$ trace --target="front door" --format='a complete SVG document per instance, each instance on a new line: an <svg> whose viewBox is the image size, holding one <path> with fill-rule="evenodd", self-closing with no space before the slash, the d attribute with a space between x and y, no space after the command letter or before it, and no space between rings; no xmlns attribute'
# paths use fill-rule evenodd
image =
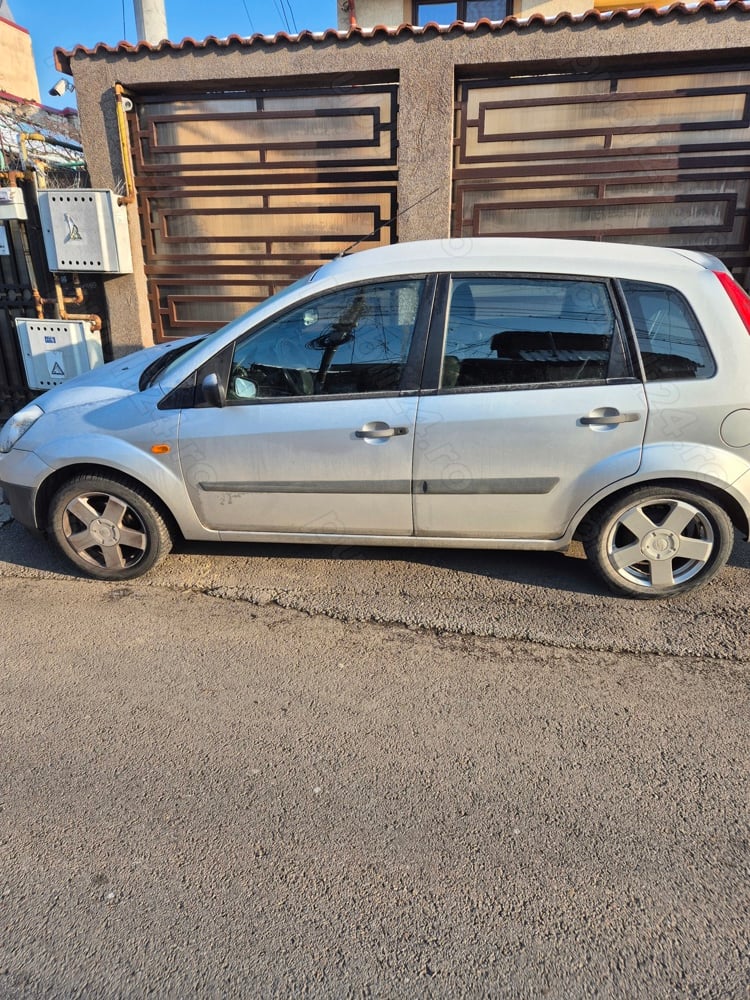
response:
<svg viewBox="0 0 750 1000"><path fill-rule="evenodd" d="M199 406L182 411L180 433L180 457L190 497L203 524L226 534L257 532L304 534L354 534L407 535L412 533L411 474L417 404L415 366L410 359L424 283L421 279L402 279L347 288L310 300L237 340L225 380L227 403L224 407Z"/></svg>
<svg viewBox="0 0 750 1000"><path fill-rule="evenodd" d="M439 537L552 539L562 536L576 510L595 493L638 470L648 411L642 383L632 377L607 282L578 278L520 277L456 278L452 283L437 393L425 395L420 403L415 442L414 485L415 530L418 535Z"/></svg>

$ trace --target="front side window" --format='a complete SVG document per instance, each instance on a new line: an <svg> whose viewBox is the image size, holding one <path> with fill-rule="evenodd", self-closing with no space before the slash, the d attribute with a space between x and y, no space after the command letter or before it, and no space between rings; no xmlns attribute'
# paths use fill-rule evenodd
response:
<svg viewBox="0 0 750 1000"><path fill-rule="evenodd" d="M423 26L429 23L436 23L442 25L448 25L457 21L474 22L484 18L500 22L513 12L511 0L460 0L454 3L415 2L413 6L413 24Z"/></svg>
<svg viewBox="0 0 750 1000"><path fill-rule="evenodd" d="M412 340L424 282L420 279L404 279L348 288L308 301L238 341L231 363L227 395L229 401L251 401L257 399L391 392L400 388Z"/></svg>
<svg viewBox="0 0 750 1000"><path fill-rule="evenodd" d="M530 384L603 381L609 376L612 356L620 365L619 374L623 374L624 360L614 312L607 287L603 282L581 279L506 277L487 278L459 277L452 282L441 376L441 389Z"/></svg>
<svg viewBox="0 0 750 1000"><path fill-rule="evenodd" d="M715 375L716 367L701 328L688 303L678 291L667 286L625 280L621 282L635 331L647 381L705 378Z"/></svg>

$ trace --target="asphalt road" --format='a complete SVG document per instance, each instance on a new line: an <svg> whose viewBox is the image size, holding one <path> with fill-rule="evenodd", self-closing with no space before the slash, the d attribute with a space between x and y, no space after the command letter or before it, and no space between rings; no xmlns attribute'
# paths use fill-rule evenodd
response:
<svg viewBox="0 0 750 1000"><path fill-rule="evenodd" d="M0 997L645 997L746 998L750 979L747 914L750 910L747 611L750 582L745 548L707 591L673 604L646 604L611 598L594 583L581 559L549 555L263 548L191 548L170 558L149 577L126 586L86 581L74 574L13 522L0 528Z"/></svg>
<svg viewBox="0 0 750 1000"><path fill-rule="evenodd" d="M416 626L443 633L527 640L560 648L701 656L713 658L750 659L750 545L738 539L728 566L705 590L672 602L646 602L614 597L593 576L580 550L574 547L571 554L316 546L224 545L189 544L165 560L145 580L145 585L192 591L260 606L268 604L347 622ZM0 577L35 579L76 579L67 562L56 556L46 544L12 522L0 530Z"/></svg>

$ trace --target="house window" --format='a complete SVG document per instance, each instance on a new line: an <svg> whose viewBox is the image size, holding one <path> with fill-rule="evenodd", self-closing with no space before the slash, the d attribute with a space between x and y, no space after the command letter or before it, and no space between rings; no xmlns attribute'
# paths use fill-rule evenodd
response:
<svg viewBox="0 0 750 1000"><path fill-rule="evenodd" d="M500 21L512 13L513 5L512 0L459 0L453 3L417 2L413 2L413 24L423 26L431 22L448 25L456 21L474 22L482 18Z"/></svg>

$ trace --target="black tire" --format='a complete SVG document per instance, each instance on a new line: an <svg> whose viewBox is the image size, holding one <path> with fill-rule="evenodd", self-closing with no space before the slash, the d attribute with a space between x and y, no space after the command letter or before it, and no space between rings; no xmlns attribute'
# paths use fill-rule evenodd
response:
<svg viewBox="0 0 750 1000"><path fill-rule="evenodd" d="M695 489L657 485L638 488L606 505L590 518L583 536L584 549L594 569L613 592L643 599L654 599L674 597L705 585L725 564L731 552L734 538L733 525L725 510Z"/></svg>
<svg viewBox="0 0 750 1000"><path fill-rule="evenodd" d="M148 496L136 486L112 476L81 475L65 483L53 497L49 508L48 529L50 535L63 555L73 562L78 569L96 578L116 581L135 578L147 572L170 551L172 544L171 534L165 518Z"/></svg>

